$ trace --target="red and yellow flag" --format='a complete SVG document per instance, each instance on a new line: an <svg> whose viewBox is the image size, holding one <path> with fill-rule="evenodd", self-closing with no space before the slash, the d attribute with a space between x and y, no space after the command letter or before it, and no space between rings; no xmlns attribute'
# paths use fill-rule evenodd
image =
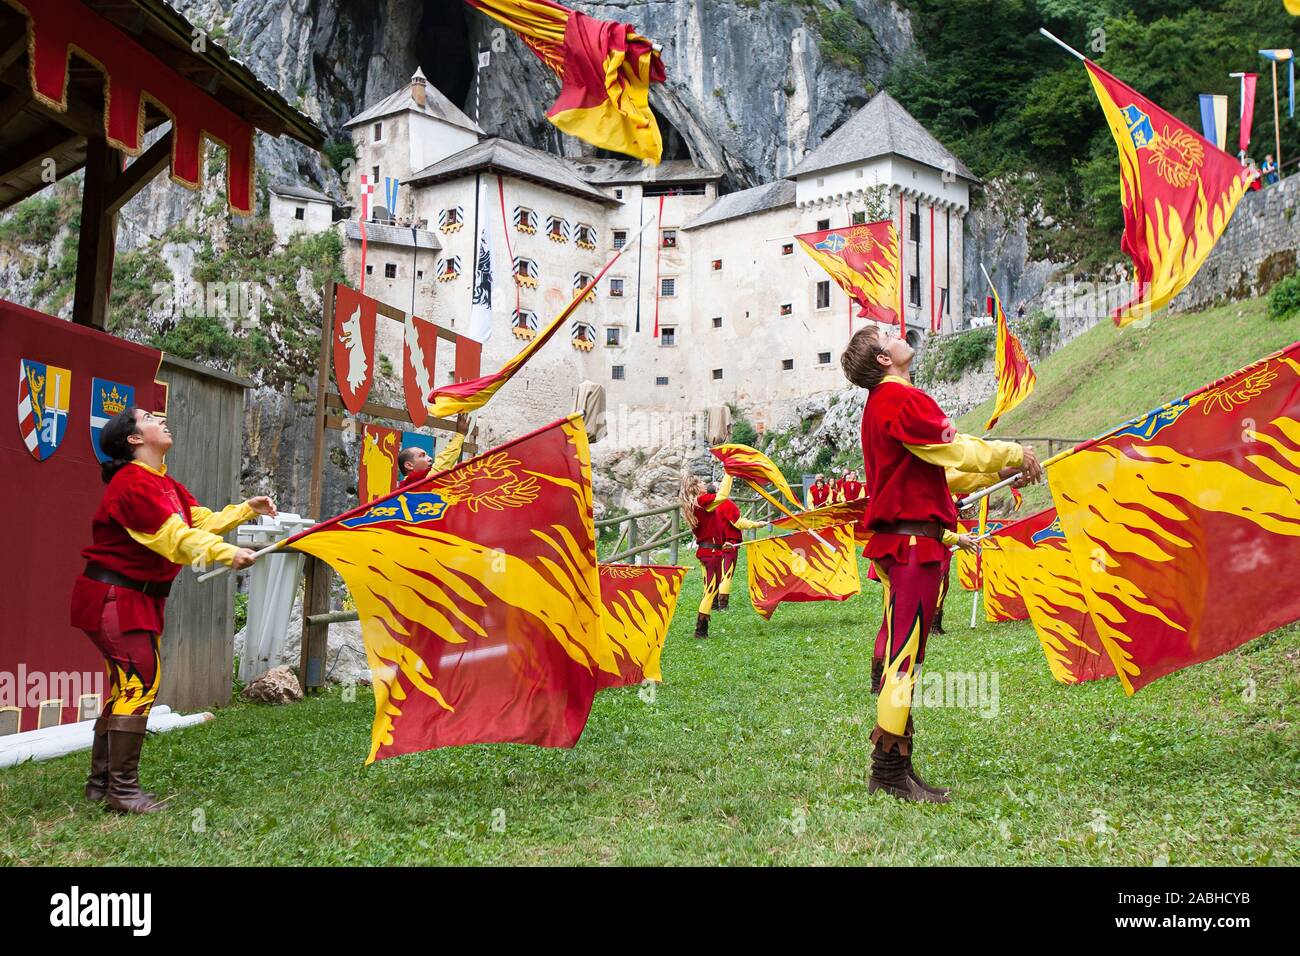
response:
<svg viewBox="0 0 1300 956"><path fill-rule="evenodd" d="M651 41L638 34L631 25L596 19L547 0L465 0L469 4L512 29L561 80L561 93L547 113L548 120L561 130L595 146L660 163L663 146L661 133L649 104L650 83L663 83L667 77L658 51Z"/></svg>
<svg viewBox="0 0 1300 956"><path fill-rule="evenodd" d="M1128 694L1181 667L1211 659L1263 634L1300 618L1300 589L1295 582L1295 569L1300 566L1300 342L1078 448L1047 470L1051 490L1097 633Z"/></svg>
<svg viewBox="0 0 1300 956"><path fill-rule="evenodd" d="M1131 301L1113 312L1115 323L1122 327L1163 307L1192 280L1225 228L1253 177L1246 167L1145 97L1090 61L1084 62L1118 148L1125 227L1121 246L1134 263L1136 289Z"/></svg>
<svg viewBox="0 0 1300 956"><path fill-rule="evenodd" d="M619 673L613 650L602 629L600 585L596 566L589 450L581 416L574 415L455 467L403 488L387 497L310 529L285 544L325 561L340 574L356 603L374 682L376 711L368 762L410 752L474 743L505 742L572 747L581 734L602 675Z"/></svg>
<svg viewBox="0 0 1300 956"><path fill-rule="evenodd" d="M986 621L993 623L1014 620L1026 620L1029 615L1019 588L1019 583L997 541L997 536L1004 533L1008 526L1005 522L988 521L983 533L989 535L980 542L980 568Z"/></svg>
<svg viewBox="0 0 1300 956"><path fill-rule="evenodd" d="M899 323L898 307L900 298L900 263L898 233L891 219L838 229L824 230L795 236L810 257L822 267L848 296L859 305L859 317L892 324Z"/></svg>
<svg viewBox="0 0 1300 956"><path fill-rule="evenodd" d="M959 583L962 589L968 591L982 591L982 584L979 558L977 554L973 554L962 549L957 549L956 556ZM958 534L978 534L979 530L978 522L959 521L957 528Z"/></svg>
<svg viewBox="0 0 1300 956"><path fill-rule="evenodd" d="M662 682L661 655L667 632L675 611L683 580L688 568L673 566L602 564L598 566L602 605L602 622L618 666L618 675L600 672L598 684L601 688L639 684L646 680Z"/></svg>
<svg viewBox="0 0 1300 956"><path fill-rule="evenodd" d="M1022 402L1032 391L1036 383L1036 376L1018 337L1012 333L998 295L994 288L993 293L996 321L995 371L997 382L997 391L994 409L985 427L986 431L993 429L999 418Z"/></svg>
<svg viewBox="0 0 1300 956"><path fill-rule="evenodd" d="M772 521L773 528L780 529L818 530L846 524L858 524L862 521L869 506L869 500L861 498L852 500L825 505L820 508L803 511L794 516L778 518Z"/></svg>
<svg viewBox="0 0 1300 956"><path fill-rule="evenodd" d="M860 592L861 584L854 546L853 525L843 525L823 531L821 537L831 544L829 548L810 532L804 531L757 540L747 546L747 557L749 592L754 609L765 620L770 619L779 604L786 601L844 601Z"/></svg>
<svg viewBox="0 0 1300 956"><path fill-rule="evenodd" d="M733 443L714 446L710 451L719 461L728 475L745 480L761 495L771 500L761 486L771 484L792 504L795 513L802 510L802 505L795 496L783 474L771 459L758 450L746 445Z"/></svg>
<svg viewBox="0 0 1300 956"><path fill-rule="evenodd" d="M1054 508L1049 508L1006 526L987 541L999 551L1007 576L1013 579L1042 647L1052 676L1061 683L1075 683L1115 675L1114 667L1094 628L1075 566Z"/></svg>

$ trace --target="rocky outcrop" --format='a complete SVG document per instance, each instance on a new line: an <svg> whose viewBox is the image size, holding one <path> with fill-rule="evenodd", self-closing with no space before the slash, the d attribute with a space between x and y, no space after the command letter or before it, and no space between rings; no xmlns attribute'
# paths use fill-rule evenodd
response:
<svg viewBox="0 0 1300 956"><path fill-rule="evenodd" d="M263 675L246 686L241 695L246 699L266 703L282 704L303 699L303 693L297 677L291 667L282 665L273 668Z"/></svg>

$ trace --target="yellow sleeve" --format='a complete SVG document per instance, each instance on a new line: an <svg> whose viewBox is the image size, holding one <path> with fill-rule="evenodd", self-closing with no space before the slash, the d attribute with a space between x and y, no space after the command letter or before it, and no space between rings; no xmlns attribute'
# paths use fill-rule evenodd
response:
<svg viewBox="0 0 1300 956"><path fill-rule="evenodd" d="M763 528L767 522L761 522L748 519L742 517L734 522L735 526L742 531Z"/></svg>
<svg viewBox="0 0 1300 956"><path fill-rule="evenodd" d="M229 505L217 514L201 506L195 506L190 509L193 527L219 536L238 526L254 519L256 514L247 502Z"/></svg>
<svg viewBox="0 0 1300 956"><path fill-rule="evenodd" d="M230 565L238 549L211 532L200 528L187 526L179 515L172 515L154 534L145 534L129 528L127 530L133 540L177 564L190 565L197 562L212 565L218 563Z"/></svg>
<svg viewBox="0 0 1300 956"><path fill-rule="evenodd" d="M908 450L923 461L964 472L995 473L1006 467L1016 467L1023 463L1023 448L1018 443L986 440L958 433L951 442L931 444L904 445Z"/></svg>
<svg viewBox="0 0 1300 956"><path fill-rule="evenodd" d="M972 472L961 471L953 468L946 468L945 473L946 481L950 492L956 495L970 494L996 483L999 479L998 473L983 474Z"/></svg>
<svg viewBox="0 0 1300 956"><path fill-rule="evenodd" d="M431 468L430 474L438 474L451 468L458 462L465 440L465 435L458 432L435 458Z"/></svg>
<svg viewBox="0 0 1300 956"><path fill-rule="evenodd" d="M945 529L943 532L942 544L946 547L954 547L958 545L959 535L957 532Z"/></svg>
<svg viewBox="0 0 1300 956"><path fill-rule="evenodd" d="M728 474L722 480L714 499L708 506L707 510L712 511L724 501L728 499L732 488L733 476Z"/></svg>

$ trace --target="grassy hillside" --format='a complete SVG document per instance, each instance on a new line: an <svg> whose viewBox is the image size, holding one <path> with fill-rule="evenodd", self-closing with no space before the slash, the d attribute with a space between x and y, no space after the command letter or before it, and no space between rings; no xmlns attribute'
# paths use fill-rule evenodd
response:
<svg viewBox="0 0 1300 956"><path fill-rule="evenodd" d="M1030 397L999 421L991 437L1038 436L1085 439L1241 367L1300 338L1300 314L1281 322L1269 319L1266 298L1226 304L1200 313L1156 316L1148 328L1116 329L1110 321L1103 322L1036 365L1037 387ZM991 399L957 420L959 431L980 435L992 409Z"/></svg>

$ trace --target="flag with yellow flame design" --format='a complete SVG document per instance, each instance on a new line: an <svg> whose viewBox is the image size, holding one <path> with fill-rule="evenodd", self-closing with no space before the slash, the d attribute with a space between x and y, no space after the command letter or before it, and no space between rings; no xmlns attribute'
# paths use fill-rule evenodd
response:
<svg viewBox="0 0 1300 956"><path fill-rule="evenodd" d="M1085 60L1088 73L1118 148L1125 229L1121 247L1134 263L1136 288L1132 300L1112 312L1116 324L1122 327L1165 306L1192 279L1227 226L1253 175L1242 163L1095 64Z"/></svg>
<svg viewBox="0 0 1300 956"><path fill-rule="evenodd" d="M548 0L466 0L471 5L516 32L525 43L562 82L559 96L546 114L549 121L559 129L597 147L659 163L662 155L662 136L649 103L649 85L666 81L666 74L657 46L626 24L600 20Z"/></svg>
<svg viewBox="0 0 1300 956"><path fill-rule="evenodd" d="M667 632L675 611L683 580L689 568L673 566L602 564L598 566L605 633L611 643L619 671L617 675L601 672L599 688L639 684L646 680L662 682L661 655Z"/></svg>
<svg viewBox="0 0 1300 956"><path fill-rule="evenodd" d="M748 583L751 601L756 612L767 621L779 604L786 601L844 601L860 592L861 584L854 546L853 525L841 525L821 532L821 536L830 544L829 548L810 532L804 531L758 540L747 546Z"/></svg>
<svg viewBox="0 0 1300 956"><path fill-rule="evenodd" d="M1036 383L1036 375L1018 338L1011 331L997 291L993 289L996 320L995 372L997 383L997 391L994 409L985 427L986 431L993 429L1000 417L1020 404L1032 391Z"/></svg>
<svg viewBox="0 0 1300 956"><path fill-rule="evenodd" d="M1115 675L1114 667L1095 630L1072 557L1069 551L1054 508L1049 508L1013 523L999 530L984 543L998 552L1007 576L1013 580L1043 649L1052 676L1061 683L1075 683Z"/></svg>
<svg viewBox="0 0 1300 956"><path fill-rule="evenodd" d="M710 451L721 463L726 474L746 480L757 492L770 500L761 486L771 484L792 504L794 511L799 512L803 506L794 495L785 477L772 460L758 450L743 444L734 443L714 446Z"/></svg>
<svg viewBox="0 0 1300 956"><path fill-rule="evenodd" d="M596 562L589 449L581 415L574 415L291 538L285 544L327 562L343 578L356 604L374 682L376 711L368 762L415 751L475 743L505 742L572 747L582 733L602 672L617 675L619 670L601 622L601 595Z"/></svg>
<svg viewBox="0 0 1300 956"><path fill-rule="evenodd" d="M859 317L890 324L899 323L898 313L900 304L900 267L898 233L891 219L820 231L795 236L805 251L859 307Z"/></svg>
<svg viewBox="0 0 1300 956"><path fill-rule="evenodd" d="M982 590L982 583L978 556L959 548L956 553L956 559L959 583L962 589L968 591L975 591ZM957 528L958 534L978 534L978 522L959 521Z"/></svg>
<svg viewBox="0 0 1300 956"><path fill-rule="evenodd" d="M1300 342L1075 450L1047 470L1051 490L1097 633L1128 694L1177 669L1217 657L1249 640L1300 618L1300 588L1295 585L1295 569L1300 566Z"/></svg>
<svg viewBox="0 0 1300 956"><path fill-rule="evenodd" d="M845 524L857 525L863 522L870 500L863 498L853 500L834 503L801 512L796 515L778 518L771 521L774 529L818 530Z"/></svg>
<svg viewBox="0 0 1300 956"><path fill-rule="evenodd" d="M994 536L1002 532L1007 526L1005 522L991 520L987 522L984 533L990 536L980 542L979 561L986 621L993 623L1027 619L1029 615L1016 578L1006 560L1003 552L996 544Z"/></svg>

